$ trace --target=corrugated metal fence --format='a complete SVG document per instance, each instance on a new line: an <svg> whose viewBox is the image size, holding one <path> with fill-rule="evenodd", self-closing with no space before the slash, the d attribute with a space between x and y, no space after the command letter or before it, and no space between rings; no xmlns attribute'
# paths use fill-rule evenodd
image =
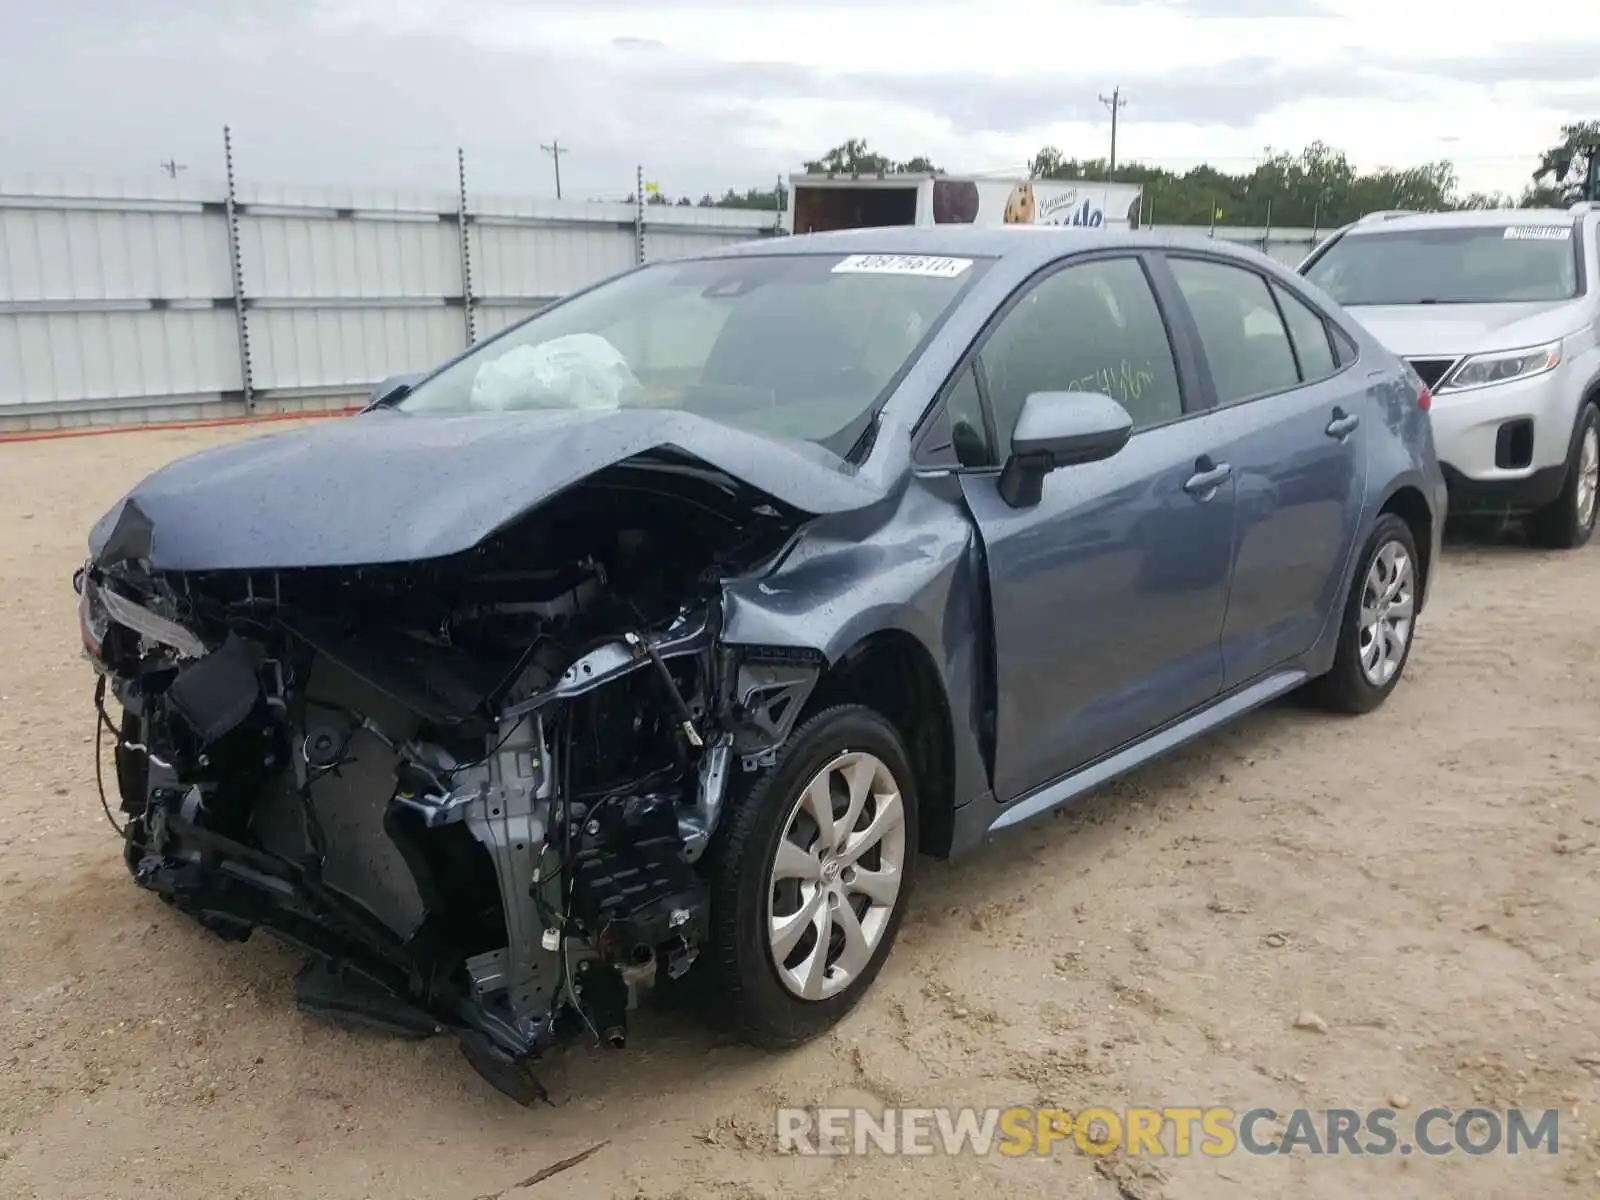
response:
<svg viewBox="0 0 1600 1200"><path fill-rule="evenodd" d="M0 432L343 408L362 399L385 376L428 367L538 309L551 299L647 260L679 257L776 232L776 215L754 211L521 198L482 198L434 193L313 191L242 185L213 188L181 181L132 186L93 180L35 178L0 181ZM1310 249L1310 231L1217 229L1216 236L1254 244L1288 263Z"/></svg>
<svg viewBox="0 0 1600 1200"><path fill-rule="evenodd" d="M345 407L387 375L428 367L570 291L645 261L686 255L775 232L776 214L750 211L517 198L474 197L380 191L312 191L240 186L235 193L180 181L126 186L100 180L0 179L0 431L178 420Z"/></svg>

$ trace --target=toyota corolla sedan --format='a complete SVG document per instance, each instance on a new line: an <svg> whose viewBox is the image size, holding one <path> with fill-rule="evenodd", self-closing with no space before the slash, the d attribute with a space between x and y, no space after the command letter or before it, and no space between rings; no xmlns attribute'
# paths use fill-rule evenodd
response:
<svg viewBox="0 0 1600 1200"><path fill-rule="evenodd" d="M449 1031L492 1084L524 1103L541 1096L533 1062L566 1036L623 1044L640 989L693 972L751 1042L787 1046L827 1030L869 989L897 935L921 853L956 855L1269 701L1299 689L1346 714L1374 710L1399 684L1436 567L1445 500L1422 382L1315 288L1254 252L1148 234L937 228L864 231L765 242L643 267L573 295L422 377L390 380L361 415L209 450L171 464L134 487L95 527L75 586L102 729L113 738L125 860L136 882L229 940L265 929L308 952L297 998L307 1010L419 1037Z"/></svg>

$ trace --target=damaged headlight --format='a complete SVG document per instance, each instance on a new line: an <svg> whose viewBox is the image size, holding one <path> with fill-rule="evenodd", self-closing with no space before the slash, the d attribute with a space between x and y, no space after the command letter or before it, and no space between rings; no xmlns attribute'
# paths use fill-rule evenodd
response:
<svg viewBox="0 0 1600 1200"><path fill-rule="evenodd" d="M161 616L153 611L106 588L98 587L89 578L84 583L84 597L94 596L90 604L102 610L107 624L114 622L131 630L150 642L160 644L187 658L198 659L206 655L207 649L201 638L178 623ZM105 631L103 627L99 637L103 641Z"/></svg>
<svg viewBox="0 0 1600 1200"><path fill-rule="evenodd" d="M98 600L98 587L82 568L74 575L74 585L79 594L78 613L80 632L84 652L93 663L98 664L103 661L103 647L111 623L102 604Z"/></svg>

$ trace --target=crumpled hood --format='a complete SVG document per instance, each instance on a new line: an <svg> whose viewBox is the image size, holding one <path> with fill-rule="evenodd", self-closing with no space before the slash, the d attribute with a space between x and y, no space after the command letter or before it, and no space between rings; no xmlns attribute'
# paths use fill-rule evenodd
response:
<svg viewBox="0 0 1600 1200"><path fill-rule="evenodd" d="M1453 358L1465 354L1515 349L1550 341L1572 332L1580 322L1572 300L1548 303L1460 304L1375 306L1345 305L1346 311L1392 353L1405 357Z"/></svg>
<svg viewBox="0 0 1600 1200"><path fill-rule="evenodd" d="M380 409L354 417L321 421L306 428L210 449L175 461L140 482L93 527L88 546L98 562L144 557L154 569L185 571L372 565L430 559L466 551L556 494L604 468L652 451L676 449L806 515L860 509L882 496L819 448L761 437L682 412L639 410L416 416Z"/></svg>

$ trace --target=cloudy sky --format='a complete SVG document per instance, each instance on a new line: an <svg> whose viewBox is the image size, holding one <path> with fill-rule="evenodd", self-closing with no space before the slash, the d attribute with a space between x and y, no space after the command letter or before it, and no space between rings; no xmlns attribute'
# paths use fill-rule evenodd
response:
<svg viewBox="0 0 1600 1200"><path fill-rule="evenodd" d="M263 182L453 189L456 146L466 149L471 186L480 193L553 193L551 158L539 147L559 138L566 195L619 196L631 190L635 163L672 195L766 183L852 135L897 158L926 153L951 171L1016 169L1044 143L1081 157L1105 152L1110 116L1097 97L1122 88L1119 154L1181 168L1206 160L1230 169L1246 168L1265 146L1294 149L1321 138L1366 165L1452 158L1468 188L1517 191L1562 121L1600 116L1600 29L1591 0L1521 0L1515 7L1444 0L678 0L0 0L0 174L64 171L146 176L171 157L200 177L221 175L221 125L233 126L240 176Z"/></svg>

